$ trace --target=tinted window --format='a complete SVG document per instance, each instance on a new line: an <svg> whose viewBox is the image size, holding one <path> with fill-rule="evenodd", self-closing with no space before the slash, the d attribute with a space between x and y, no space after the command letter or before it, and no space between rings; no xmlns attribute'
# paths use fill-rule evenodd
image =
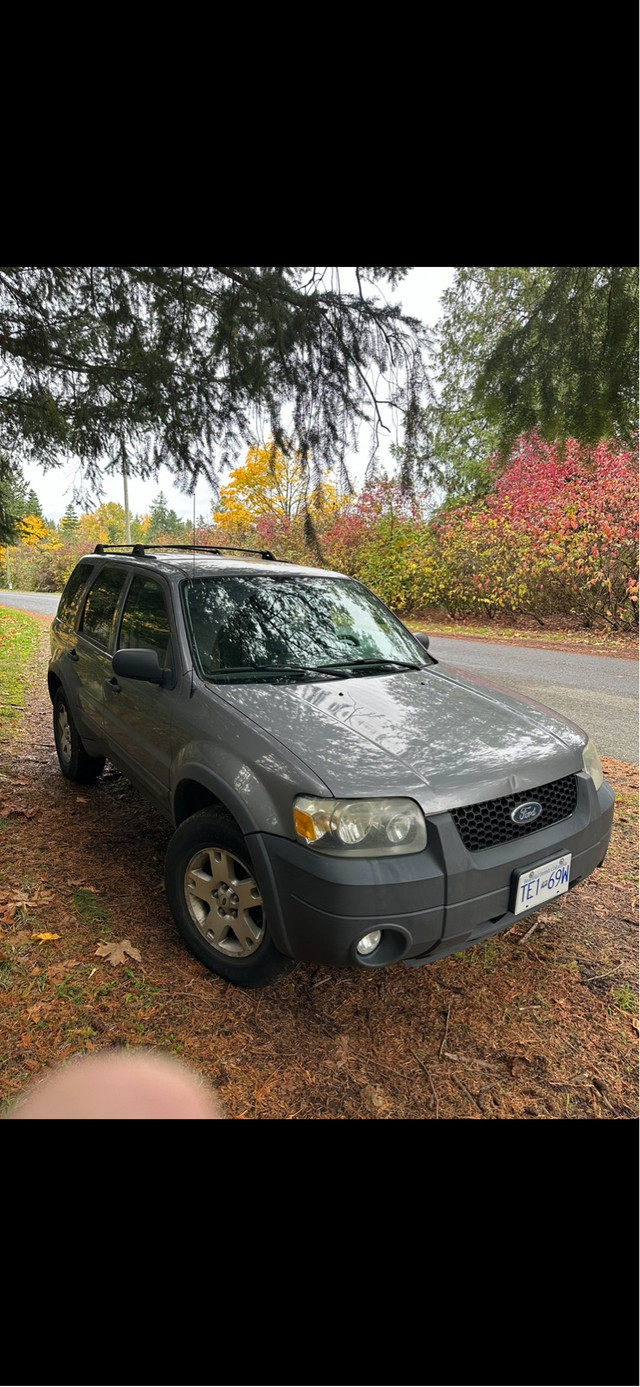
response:
<svg viewBox="0 0 640 1387"><path fill-rule="evenodd" d="M75 569L68 580L61 597L58 609L57 616L68 625L74 624L80 607L82 595L92 572L92 565L82 564Z"/></svg>
<svg viewBox="0 0 640 1387"><path fill-rule="evenodd" d="M126 575L123 571L111 568L102 572L90 590L85 606L81 628L84 634L90 637L106 649L110 649L110 641L114 615Z"/></svg>
<svg viewBox="0 0 640 1387"><path fill-rule="evenodd" d="M119 649L147 649L157 652L160 664L164 667L170 663L169 658L170 627L164 595L160 587L156 582L141 575L134 578L128 593L123 613L118 644Z"/></svg>

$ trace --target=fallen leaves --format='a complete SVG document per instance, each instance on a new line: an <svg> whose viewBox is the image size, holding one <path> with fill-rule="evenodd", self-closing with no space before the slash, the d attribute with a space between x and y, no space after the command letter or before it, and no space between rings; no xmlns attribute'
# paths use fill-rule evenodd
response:
<svg viewBox="0 0 640 1387"><path fill-rule="evenodd" d="M68 975L71 969L78 965L78 960L72 958L59 963L55 964L47 969L47 975L50 980L55 981Z"/></svg>
<svg viewBox="0 0 640 1387"><path fill-rule="evenodd" d="M26 907L40 907L54 899L54 891L43 891L40 887L34 892L14 888L0 892L0 919L9 920L18 909Z"/></svg>
<svg viewBox="0 0 640 1387"><path fill-rule="evenodd" d="M96 955L103 957L113 966L121 964L125 964L127 955L140 963L141 959L140 952L132 945L130 939L126 939L115 943L99 944L95 951Z"/></svg>
<svg viewBox="0 0 640 1387"><path fill-rule="evenodd" d="M39 941L41 945L47 942L58 940L61 936L57 933L45 931L43 932L33 932L31 935L31 939Z"/></svg>

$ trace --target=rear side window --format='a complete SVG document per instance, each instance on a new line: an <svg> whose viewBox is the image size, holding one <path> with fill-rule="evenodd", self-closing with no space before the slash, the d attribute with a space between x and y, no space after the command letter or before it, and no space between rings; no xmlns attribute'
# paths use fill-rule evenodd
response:
<svg viewBox="0 0 640 1387"><path fill-rule="evenodd" d="M121 623L118 645L120 649L146 649L157 652L161 667L169 666L170 626L164 594L158 583L139 574L133 580L127 596Z"/></svg>
<svg viewBox="0 0 640 1387"><path fill-rule="evenodd" d="M81 627L82 632L106 649L110 649L110 643L114 617L126 573L122 570L109 568L103 571L94 583L89 592L85 606Z"/></svg>
<svg viewBox="0 0 640 1387"><path fill-rule="evenodd" d="M70 576L64 589L59 603L57 617L67 625L75 625L76 620L81 603L81 599L93 569L93 565L84 564L77 566Z"/></svg>

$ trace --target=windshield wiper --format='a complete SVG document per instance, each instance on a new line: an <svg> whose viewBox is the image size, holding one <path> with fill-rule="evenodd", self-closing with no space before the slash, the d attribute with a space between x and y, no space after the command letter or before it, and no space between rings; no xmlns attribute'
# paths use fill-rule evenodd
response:
<svg viewBox="0 0 640 1387"><path fill-rule="evenodd" d="M212 672L206 676L208 682L216 682L225 676L242 675L299 675L307 677L317 675L327 678L342 678L342 671L357 668L391 668L395 671L423 669L427 666L389 658L377 657L375 658L354 658L350 660L331 662L321 665L254 665L228 666Z"/></svg>
<svg viewBox="0 0 640 1387"><path fill-rule="evenodd" d="M426 668L426 666L393 658L377 657L375 658L357 658L340 662L334 662L318 667L323 670L359 667L367 667L392 666L396 669L403 670L418 670Z"/></svg>
<svg viewBox="0 0 640 1387"><path fill-rule="evenodd" d="M341 677L329 666L277 665L244 665L242 666L230 666L219 669L206 676L210 682L223 675L232 674L300 674L305 675L318 674Z"/></svg>

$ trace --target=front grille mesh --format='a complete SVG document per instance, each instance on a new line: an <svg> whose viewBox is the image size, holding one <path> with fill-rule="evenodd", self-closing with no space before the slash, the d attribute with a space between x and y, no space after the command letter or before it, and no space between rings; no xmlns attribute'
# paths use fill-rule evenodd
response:
<svg viewBox="0 0 640 1387"><path fill-rule="evenodd" d="M531 790L519 792L500 798L451 810L452 817L465 846L469 851L474 852L529 835L569 817L574 811L577 803L577 784L575 775L571 775ZM533 801L542 804L542 812L536 820L529 824L519 825L511 820L510 813L517 804Z"/></svg>

